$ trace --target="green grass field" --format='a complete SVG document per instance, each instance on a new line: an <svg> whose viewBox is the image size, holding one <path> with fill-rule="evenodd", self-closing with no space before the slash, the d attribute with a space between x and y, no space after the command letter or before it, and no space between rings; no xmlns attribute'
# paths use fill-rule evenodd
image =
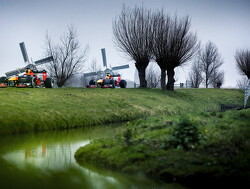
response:
<svg viewBox="0 0 250 189"><path fill-rule="evenodd" d="M226 103L240 105L243 103L243 91L237 90L195 89L188 89L176 90L176 92L164 92L159 89L98 89L68 88L47 89L41 88L32 89L26 88L8 88L4 89L0 89L0 135L17 133L72 128L132 120L151 115L163 114L168 115L177 115L187 113L198 113L204 111L218 111L220 103Z"/></svg>
<svg viewBox="0 0 250 189"><path fill-rule="evenodd" d="M19 133L73 128L99 125L111 123L127 122L123 134L109 138L95 140L85 147L81 148L76 152L75 156L80 165L90 161L95 165L118 170L127 173L138 173L166 181L192 182L198 179L203 180L209 179L213 185L218 179L224 184L224 179L245 181L250 178L250 169L249 165L250 149L250 109L242 110L231 110L224 112L220 112L220 104L228 104L238 106L243 106L244 90L216 89L179 89L174 92L163 91L159 89L98 89L68 88L46 89L41 88L31 89L6 88L0 90L0 135L5 135Z"/></svg>
<svg viewBox="0 0 250 189"><path fill-rule="evenodd" d="M141 94L138 100L146 95L146 104L142 100L138 105L150 110L151 112L145 111L149 115L139 119L127 122L127 127L123 134L108 138L95 140L85 147L81 148L76 152L75 157L79 163L84 165L87 161L99 166L117 170L131 174L145 174L149 177L169 182L180 182L194 187L194 183L198 184L197 180L206 183L206 186L231 186L236 183L236 186L249 181L250 177L250 168L249 164L250 150L250 109L242 110L229 110L225 112L220 111L220 104L242 105L243 97L243 91L235 90L195 89L190 89L176 90L176 92L163 92L159 90L146 89L148 90L140 90Z"/></svg>

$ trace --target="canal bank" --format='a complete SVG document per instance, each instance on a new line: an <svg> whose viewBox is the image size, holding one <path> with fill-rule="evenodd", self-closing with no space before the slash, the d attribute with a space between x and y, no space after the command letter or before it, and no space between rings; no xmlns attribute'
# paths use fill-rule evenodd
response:
<svg viewBox="0 0 250 189"><path fill-rule="evenodd" d="M87 188L91 189L100 188L160 188L171 188L175 189L184 188L176 184L159 183L151 179L140 176L131 176L114 171L98 168L92 165L80 166L75 160L74 155L76 150L82 146L87 145L91 139L104 138L108 136L113 136L123 132L125 126L110 125L91 128L79 129L50 132L43 132L30 134L1 137L0 141L1 145L0 150L0 176L1 180L0 184L0 188L73 188Z"/></svg>
<svg viewBox="0 0 250 189"><path fill-rule="evenodd" d="M143 173L149 177L166 182L182 183L192 188L213 188L214 186L222 188L239 188L249 184L250 178L250 166L249 162L250 152L250 109L244 110L231 110L224 112L201 112L198 114L193 114L189 113L177 115L161 115L135 120L127 123L125 131L117 136L94 140L77 151L75 157L79 163L83 165L91 163L108 169L115 170L129 174L137 174Z"/></svg>
<svg viewBox="0 0 250 189"><path fill-rule="evenodd" d="M102 123L119 122L128 122L122 127L126 130L117 135L109 133L107 139L94 140L94 145L87 145L79 151L78 158L87 160L82 166L95 173L95 166L99 171L105 165L108 170L118 169L115 175L122 171L130 174L137 179L139 168L139 175L146 174L150 178L160 178L164 181L178 182L184 175L193 174L190 170L186 170L192 163L205 171L217 164L212 161L202 161L201 156L197 157L195 151L202 147L205 152L204 144L209 146L212 154L218 154L218 149L223 152L221 157L236 153L236 157L243 157L237 160L245 160L246 156L244 151L249 145L249 137L246 125L249 121L249 110L232 111L228 114L220 112L220 104L241 104L243 99L243 90L197 89L182 89L171 92L158 89L146 89L106 90L76 89L67 88L54 90L38 89L8 89L0 90L0 97L4 100L0 101L0 135L12 135L1 141L1 151L4 152L1 157L2 171L1 175L6 185L26 182L37 186L44 183L51 186L61 184L62 186L77 185L82 188L87 181L83 177L78 178L79 170L58 159L60 157L74 160L74 151L66 150L71 148L69 144L73 144L70 137L60 136L59 144L52 148L42 142L32 150L34 145L39 141L40 131L49 130L48 135L56 130L64 132L71 132L71 128L81 127L93 129ZM176 138L175 129L177 125L188 126L199 132L207 133L207 140L198 140L197 144L192 142L192 136L184 140L185 145L179 145ZM74 143L74 149L83 146L95 138L84 136L79 137L79 142ZM21 136L14 133L30 133L22 136L35 136L33 140L25 140L25 148L18 149L19 144L24 145L22 141L16 140ZM40 166L51 165L51 162L56 162L54 167L65 167L71 174L65 173L64 169L54 169L46 168L44 172ZM191 119L191 123L180 122L181 118L186 116ZM57 136L50 136L42 139L47 142ZM243 169L247 161L238 161ZM154 185L146 184L152 188L159 185L149 179ZM12 142L14 145L13 149L19 153L9 150ZM237 156L238 148L244 152ZM172 177L174 172L183 175ZM17 179L21 179L17 182L13 182L13 178ZM61 151L69 155L60 155ZM183 161L183 159L190 157L188 161ZM186 153L185 148L192 151ZM61 147L64 143L67 149ZM245 171L250 171L246 165ZM37 182L43 178L44 182ZM50 156L45 155L52 151ZM142 167L148 168L146 172ZM65 142L68 137L70 142ZM126 183L131 183L126 178ZM51 159L44 161L46 157ZM14 163L20 161L26 163ZM119 166L123 162L124 167ZM21 169L27 167L27 171ZM235 163L236 169L239 164ZM135 185L124 185L130 187ZM33 159L38 156L38 160ZM147 179L142 182L147 183Z"/></svg>

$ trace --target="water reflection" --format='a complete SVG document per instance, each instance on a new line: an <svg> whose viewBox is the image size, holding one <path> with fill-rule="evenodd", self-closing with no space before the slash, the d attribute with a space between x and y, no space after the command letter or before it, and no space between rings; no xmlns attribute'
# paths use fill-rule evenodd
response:
<svg viewBox="0 0 250 189"><path fill-rule="evenodd" d="M122 131L122 129L105 127L103 128L97 128L89 130L83 130L52 133L42 133L35 136L29 136L25 137L21 136L14 139L12 144L7 149L3 147L2 154L0 149L0 156L6 161L14 167L22 171L22 174L35 173L38 179L42 178L46 180L43 184L35 187L42 188L46 187L53 188L58 183L64 183L63 187L78 188L180 188L180 185L170 185L157 183L151 180L139 177L133 177L115 172L93 168L90 169L91 166L83 167L78 165L75 160L74 155L77 149L82 146L87 145L91 139L113 135ZM9 144L9 138L6 138L5 143L3 138L0 140L1 144ZM57 180L53 180L55 176ZM26 178L23 178L24 182Z"/></svg>
<svg viewBox="0 0 250 189"><path fill-rule="evenodd" d="M75 161L74 154L79 147L87 145L89 143L89 139L85 141L80 141L67 144L61 144L59 143L47 145L43 144L38 146L25 148L25 149L18 150L7 153L1 156L7 161L10 162L20 169L24 170L28 167L32 166L36 168L38 168L42 171L46 172L49 170L64 170L68 168L68 166L78 166Z"/></svg>
<svg viewBox="0 0 250 189"><path fill-rule="evenodd" d="M26 149L25 150L25 158L27 159L33 157L38 157L40 155L39 151L40 153L40 149L35 150L33 149L28 148ZM45 157L46 153L46 145L43 144L42 147L41 151L42 153L42 157Z"/></svg>

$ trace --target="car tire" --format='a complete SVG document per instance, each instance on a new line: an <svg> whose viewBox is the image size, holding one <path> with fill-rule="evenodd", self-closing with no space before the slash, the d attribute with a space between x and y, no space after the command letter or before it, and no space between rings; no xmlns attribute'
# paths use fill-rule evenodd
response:
<svg viewBox="0 0 250 189"><path fill-rule="evenodd" d="M34 88L36 87L36 78L32 77L34 78L31 78L31 87Z"/></svg>
<svg viewBox="0 0 250 189"><path fill-rule="evenodd" d="M4 83L8 80L7 79L6 77L0 77L0 83Z"/></svg>
<svg viewBox="0 0 250 189"><path fill-rule="evenodd" d="M120 83L120 87L122 88L126 88L127 84L128 83L124 80L121 80Z"/></svg>
<svg viewBox="0 0 250 189"><path fill-rule="evenodd" d="M110 78L109 84L113 85L112 86L112 88L115 88L115 80L111 79Z"/></svg>
<svg viewBox="0 0 250 189"><path fill-rule="evenodd" d="M89 83L89 87L91 85L95 85L96 84L95 80L90 80Z"/></svg>
<svg viewBox="0 0 250 189"><path fill-rule="evenodd" d="M7 77L3 77L5 76L1 77L0 78L0 83L3 83L8 86L9 81L8 81Z"/></svg>
<svg viewBox="0 0 250 189"><path fill-rule="evenodd" d="M103 85L106 85L110 83L110 80L108 79L104 79L103 81Z"/></svg>
<svg viewBox="0 0 250 189"><path fill-rule="evenodd" d="M44 81L45 85L45 88L53 88L54 86L54 82L52 78L46 78L45 83Z"/></svg>

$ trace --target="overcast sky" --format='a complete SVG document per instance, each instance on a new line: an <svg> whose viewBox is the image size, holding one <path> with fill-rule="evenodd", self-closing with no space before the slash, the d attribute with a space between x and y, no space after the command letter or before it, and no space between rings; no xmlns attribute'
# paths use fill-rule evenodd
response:
<svg viewBox="0 0 250 189"><path fill-rule="evenodd" d="M39 0L0 0L0 77L8 71L25 66L21 52L19 47L19 43L24 41L30 59L31 57L34 61L44 57L44 42L46 31L50 34L53 40L56 41L66 32L69 25L74 24L79 34L79 40L83 46L87 44L90 46L87 65L95 58L100 68L102 65L101 48L106 48L108 65L114 66L129 63L131 69L121 72L124 78L133 80L135 71L134 62L127 59L116 48L112 40L112 21L121 11L123 1L130 7L143 4L145 8L157 9L163 7L171 14L176 14L180 16L187 15L191 15L191 30L197 33L199 39L203 45L210 40L216 44L225 62L221 69L225 70L225 82L224 87L235 87L237 80L241 78L235 66L234 54L236 49L241 48L250 48L250 0L125 0ZM188 66L177 69L178 78L178 82L185 82L189 71Z"/></svg>

